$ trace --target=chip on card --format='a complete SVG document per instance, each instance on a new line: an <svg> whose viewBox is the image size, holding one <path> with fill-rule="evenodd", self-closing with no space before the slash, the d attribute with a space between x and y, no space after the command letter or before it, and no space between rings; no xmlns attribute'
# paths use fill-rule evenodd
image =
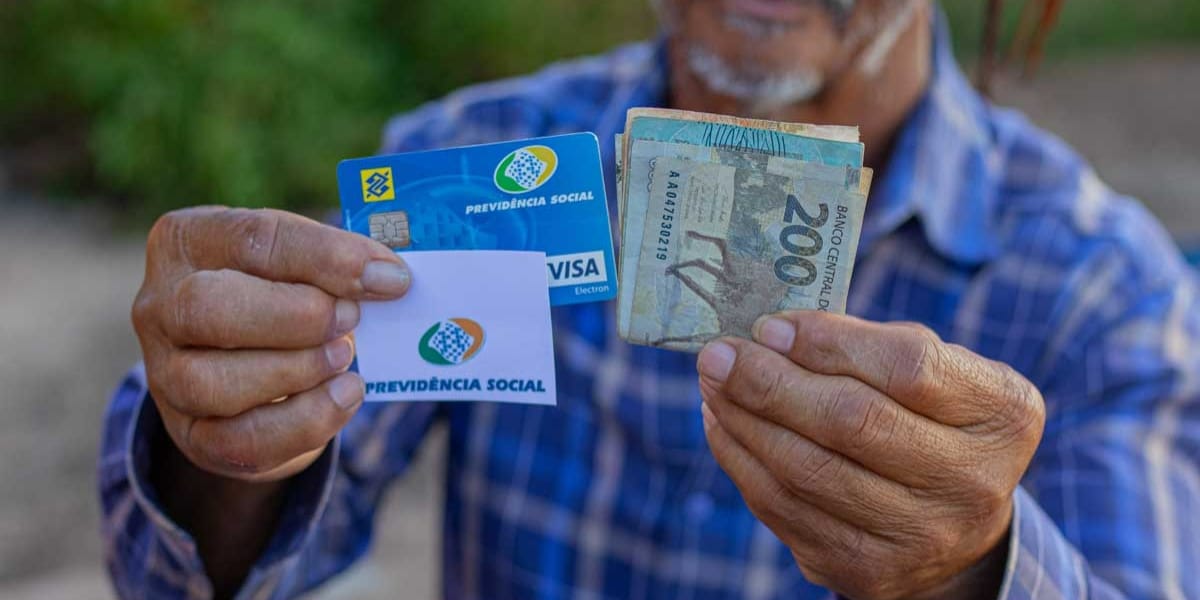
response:
<svg viewBox="0 0 1200 600"><path fill-rule="evenodd" d="M614 255L598 141L592 133L578 133L501 143L345 160L339 164L337 173L345 228L370 237L401 253L428 250L524 250L545 252L551 305L562 305L613 299L617 290Z"/></svg>
<svg viewBox="0 0 1200 600"><path fill-rule="evenodd" d="M408 247L411 242L411 238L407 215L405 211L373 213L369 217L369 236L374 239L393 249L402 249Z"/></svg>

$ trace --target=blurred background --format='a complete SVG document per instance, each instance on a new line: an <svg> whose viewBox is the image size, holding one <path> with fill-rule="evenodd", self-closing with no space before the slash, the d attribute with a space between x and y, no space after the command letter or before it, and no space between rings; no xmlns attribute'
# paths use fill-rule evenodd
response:
<svg viewBox="0 0 1200 600"><path fill-rule="evenodd" d="M143 233L156 215L173 208L200 203L278 207L318 214L336 206L334 167L339 159L374 152L386 117L467 84L526 72L557 59L592 53L655 34L647 0L362 0L351 2L303 0L0 0L0 598L111 598L103 573L93 472L106 395L139 353L128 322L128 308L141 279ZM1200 249L1200 218L1194 177L1200 170L1200 3L1193 0L1077 0L1068 2L1035 79L1025 83L1012 68L996 79L997 102L1018 107L1077 147L1113 187L1145 200L1186 249ZM390 494L373 558L317 597L348 598L435 597L438 554L440 436L426 447L416 471ZM969 70L976 64L984 0L946 2L960 58ZM1007 32L1018 19L1015 5L1006 14Z"/></svg>

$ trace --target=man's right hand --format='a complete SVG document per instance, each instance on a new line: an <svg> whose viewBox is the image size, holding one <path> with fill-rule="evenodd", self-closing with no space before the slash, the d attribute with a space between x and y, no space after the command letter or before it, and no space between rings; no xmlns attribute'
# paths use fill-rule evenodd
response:
<svg viewBox="0 0 1200 600"><path fill-rule="evenodd" d="M142 347L149 387L167 433L187 460L209 473L244 481L280 481L307 468L361 405L364 393L359 375L346 372L354 356L351 332L359 322L358 300L386 300L404 295L410 279L403 261L386 247L372 240L283 211L200 207L168 213L155 224L148 237L145 279L132 309L133 323Z"/></svg>

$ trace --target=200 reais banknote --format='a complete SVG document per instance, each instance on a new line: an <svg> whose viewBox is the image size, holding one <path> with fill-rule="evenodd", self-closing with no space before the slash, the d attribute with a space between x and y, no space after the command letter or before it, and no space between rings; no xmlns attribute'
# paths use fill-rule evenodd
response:
<svg viewBox="0 0 1200 600"><path fill-rule="evenodd" d="M631 109L625 134L617 138L618 205L620 226L618 329L622 338L632 343L695 352L708 340L725 335L748 336L757 317L780 310L809 309L844 312L872 172L862 167L863 150L855 128L776 123L658 109Z"/></svg>

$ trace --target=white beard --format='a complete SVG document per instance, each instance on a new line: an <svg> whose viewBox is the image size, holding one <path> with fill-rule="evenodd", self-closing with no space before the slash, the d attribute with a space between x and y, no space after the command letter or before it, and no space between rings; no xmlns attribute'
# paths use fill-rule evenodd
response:
<svg viewBox="0 0 1200 600"><path fill-rule="evenodd" d="M689 42L686 52L687 68L712 92L731 97L745 104L749 111L759 116L768 116L773 111L791 104L810 100L820 92L825 83L823 75L815 69L800 67L787 70L771 69L749 61L734 64L701 44ZM748 38L768 44L771 37L785 32L793 26L734 15L726 15L726 25ZM664 30L669 36L678 25L679 16L662 0L650 0ZM831 2L847 9L857 0L808 0L814 2Z"/></svg>
<svg viewBox="0 0 1200 600"><path fill-rule="evenodd" d="M734 98L745 103L752 112L764 115L788 105L810 100L820 92L824 85L824 78L818 70L802 68L789 71L772 71L751 63L733 66L723 58L702 45L692 44L685 50L689 69L710 91Z"/></svg>
<svg viewBox="0 0 1200 600"><path fill-rule="evenodd" d="M699 43L687 41L685 50L687 67L709 90L738 100L755 116L770 117L771 113L786 106L811 100L824 89L827 76L816 68L800 65L772 68L747 60L733 63ZM869 76L877 76L896 41L912 22L920 0L888 0L883 9L871 19L842 31L843 43L854 46L867 38L867 47L854 66ZM749 39L765 45L772 43L770 38L788 31L792 26L737 15L725 15L725 25ZM672 35L678 27L681 16L665 0L650 0L665 34ZM835 21L844 24L859 0L795 0L823 5Z"/></svg>

